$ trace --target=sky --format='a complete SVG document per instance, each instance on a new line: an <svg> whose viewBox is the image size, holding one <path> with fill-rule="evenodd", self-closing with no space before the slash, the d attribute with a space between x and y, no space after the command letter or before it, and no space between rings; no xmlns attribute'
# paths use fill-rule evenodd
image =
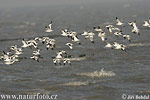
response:
<svg viewBox="0 0 150 100"><path fill-rule="evenodd" d="M17 7L32 6L41 6L50 5L54 5L69 4L81 3L92 2L97 2L100 0L0 0L0 7Z"/></svg>
<svg viewBox="0 0 150 100"><path fill-rule="evenodd" d="M53 5L57 5L72 4L81 4L90 3L105 2L109 3L107 2L112 3L126 2L131 1L147 1L145 0L0 0L0 8L11 7L21 7L36 6L44 6ZM148 1L150 0L146 0Z"/></svg>

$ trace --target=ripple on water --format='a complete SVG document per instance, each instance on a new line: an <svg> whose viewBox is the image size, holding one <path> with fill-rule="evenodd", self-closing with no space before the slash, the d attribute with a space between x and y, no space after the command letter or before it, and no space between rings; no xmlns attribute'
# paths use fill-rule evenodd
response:
<svg viewBox="0 0 150 100"><path fill-rule="evenodd" d="M85 86L96 82L83 81L82 82L80 81L76 81L74 82L69 82L61 84L59 85L72 86Z"/></svg>
<svg viewBox="0 0 150 100"><path fill-rule="evenodd" d="M62 90L62 88L58 86L52 86L54 85L50 86L49 86L45 88L45 90L50 91L58 91Z"/></svg>
<svg viewBox="0 0 150 100"><path fill-rule="evenodd" d="M38 93L47 95L51 93L51 91L48 91L44 89L38 88L36 89L31 89L23 91L18 92L21 94L34 95L36 95Z"/></svg>
<svg viewBox="0 0 150 100"><path fill-rule="evenodd" d="M15 79L12 81L17 82L23 82L28 81L32 81L32 78L23 78L19 79Z"/></svg>
<svg viewBox="0 0 150 100"><path fill-rule="evenodd" d="M142 94L146 94L150 95L150 90L145 90L147 91L136 91L136 93Z"/></svg>

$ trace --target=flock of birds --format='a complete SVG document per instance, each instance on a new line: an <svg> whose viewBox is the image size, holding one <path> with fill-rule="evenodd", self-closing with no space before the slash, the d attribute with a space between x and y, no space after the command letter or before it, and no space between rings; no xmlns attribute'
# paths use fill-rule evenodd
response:
<svg viewBox="0 0 150 100"><path fill-rule="evenodd" d="M19 47L16 45L11 46L9 52L3 51L1 57L0 55L0 60L4 62L4 64L9 65L13 64L16 62L20 61L20 55L23 54L23 50L26 48L31 48L29 49L35 48L35 52L34 50L32 54L33 54L30 58L38 62L39 62L39 59L43 58L41 55L40 51L41 51L38 46L39 44L40 43L44 45L45 45L47 50L49 49L54 50L55 46L55 39L52 39L48 37L36 37L36 38L28 40L23 39L22 41L22 45L23 46ZM108 39L106 34L100 26L96 26L98 27L93 27L94 31L99 34L97 35L102 41L102 42L106 44L105 47L106 48L114 49L119 50L126 51L127 46L123 44L116 42L116 41L112 43L107 42ZM125 23L123 23L120 19L116 17L116 21L115 25L113 25L111 24L106 26L106 28L111 35L114 35L119 38L120 37L122 37L130 42L131 42L131 36L123 33L121 29L124 27L125 27ZM80 45L81 45L81 42L79 38L78 37L79 34L78 33L74 31L70 31L67 29L62 29L61 31L61 35L63 36L71 39L73 43L68 42L68 43L64 44L71 50L73 50L73 44L74 42ZM55 57L52 57L53 62L55 65L60 64L60 65L62 64L66 65L67 64L71 65L71 61L70 57L65 50L61 50L57 52ZM90 43L94 43L94 41L95 33L90 31L84 31L81 35L85 37L85 39L88 39L92 42ZM135 34L140 35L140 31L135 21L127 23L132 27L132 28L131 32ZM53 31L52 28L52 20L49 25L45 27L45 32L47 32L49 33ZM143 26L144 27L150 28L150 17L149 20L145 20ZM119 27L121 28L118 28Z"/></svg>

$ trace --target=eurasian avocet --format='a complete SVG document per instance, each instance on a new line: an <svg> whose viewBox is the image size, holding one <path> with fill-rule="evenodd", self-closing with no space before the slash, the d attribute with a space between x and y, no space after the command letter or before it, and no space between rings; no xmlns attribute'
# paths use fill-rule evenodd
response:
<svg viewBox="0 0 150 100"><path fill-rule="evenodd" d="M112 33L112 31L121 31L119 28L115 27L112 25L107 25L106 27L110 33L111 35Z"/></svg>
<svg viewBox="0 0 150 100"><path fill-rule="evenodd" d="M106 43L105 48L109 48L113 49L113 45L107 42L107 45Z"/></svg>
<svg viewBox="0 0 150 100"><path fill-rule="evenodd" d="M64 45L68 46L72 51L73 49L73 44L71 43L67 43Z"/></svg>
<svg viewBox="0 0 150 100"><path fill-rule="evenodd" d="M129 35L124 34L122 35L124 39L127 39L130 43L131 41L131 36Z"/></svg>
<svg viewBox="0 0 150 100"><path fill-rule="evenodd" d="M111 34L112 34L112 30L111 25L107 25L106 27L110 33Z"/></svg>
<svg viewBox="0 0 150 100"><path fill-rule="evenodd" d="M126 46L122 44L120 44L116 42L114 42L113 47L114 45L114 49L125 51L126 51Z"/></svg>
<svg viewBox="0 0 150 100"><path fill-rule="evenodd" d="M118 17L116 17L116 21L117 21L116 25L120 26L124 26L124 25L123 21L122 23L121 20L118 19Z"/></svg>
<svg viewBox="0 0 150 100"><path fill-rule="evenodd" d="M52 32L53 31L52 28L52 20L48 26L45 26L45 32Z"/></svg>
<svg viewBox="0 0 150 100"><path fill-rule="evenodd" d="M146 27L150 28L150 25L147 20L145 20L143 26Z"/></svg>
<svg viewBox="0 0 150 100"><path fill-rule="evenodd" d="M9 54L12 52L8 53L10 52L6 53L7 52L3 51L1 57L0 55L0 60L4 60L9 58Z"/></svg>
<svg viewBox="0 0 150 100"><path fill-rule="evenodd" d="M124 35L122 33L122 31L118 32L115 32L114 34L116 37Z"/></svg>
<svg viewBox="0 0 150 100"><path fill-rule="evenodd" d="M3 60L5 61L9 61L14 59L18 59L19 56L15 54L16 55L8 56L8 57Z"/></svg>
<svg viewBox="0 0 150 100"><path fill-rule="evenodd" d="M72 41L77 43L80 44L81 44L79 38L76 36L72 36Z"/></svg>
<svg viewBox="0 0 150 100"><path fill-rule="evenodd" d="M89 31L84 31L83 34L80 35L87 36L89 32Z"/></svg>
<svg viewBox="0 0 150 100"><path fill-rule="evenodd" d="M98 35L98 37L100 37L103 43L104 42L108 39L107 38L106 33L104 32L99 32Z"/></svg>
<svg viewBox="0 0 150 100"><path fill-rule="evenodd" d="M33 51L33 55L37 55L36 56L40 55L40 49L35 50L37 51Z"/></svg>
<svg viewBox="0 0 150 100"><path fill-rule="evenodd" d="M49 49L54 50L54 46L50 43L46 43L46 49L48 50Z"/></svg>
<svg viewBox="0 0 150 100"><path fill-rule="evenodd" d="M6 66L7 65L10 65L16 62L17 61L19 60L17 59L10 59L9 61L5 61Z"/></svg>
<svg viewBox="0 0 150 100"><path fill-rule="evenodd" d="M87 39L88 38L93 44L94 42L94 35L96 35L92 32L88 32L88 35L84 37Z"/></svg>
<svg viewBox="0 0 150 100"><path fill-rule="evenodd" d="M15 51L15 54L19 55L22 54L22 48L18 48L17 45L14 45L13 47L12 45L10 49Z"/></svg>
<svg viewBox="0 0 150 100"><path fill-rule="evenodd" d="M62 50L58 52L57 53L57 54L55 58L58 59L62 59L63 58L63 54L67 54L66 51Z"/></svg>
<svg viewBox="0 0 150 100"><path fill-rule="evenodd" d="M93 29L97 32L103 32L103 31L100 26L96 27L93 27Z"/></svg>
<svg viewBox="0 0 150 100"><path fill-rule="evenodd" d="M38 41L44 44L43 41L43 39L39 37L37 37L33 40Z"/></svg>
<svg viewBox="0 0 150 100"><path fill-rule="evenodd" d="M40 57L36 55L31 56L33 57L29 57L32 59L38 62L39 62L39 59Z"/></svg>
<svg viewBox="0 0 150 100"><path fill-rule="evenodd" d="M14 55L10 56L4 59L4 63L8 65L10 65L16 62L17 61L19 61L18 57L20 56L17 55Z"/></svg>
<svg viewBox="0 0 150 100"><path fill-rule="evenodd" d="M63 59L54 58L53 61L53 62L56 66L58 62L59 65L61 65L61 60Z"/></svg>
<svg viewBox="0 0 150 100"><path fill-rule="evenodd" d="M129 22L128 24L133 27L132 32L136 34L140 35L139 29L138 28L136 24L136 21L132 22Z"/></svg>
<svg viewBox="0 0 150 100"><path fill-rule="evenodd" d="M34 48L38 49L38 43L33 39L34 40L29 40L28 39L27 44L30 45L30 49L33 45Z"/></svg>
<svg viewBox="0 0 150 100"><path fill-rule="evenodd" d="M27 43L28 42L23 39L22 40L22 44L24 44L20 47L25 48L26 48L30 46L31 46L31 45Z"/></svg>
<svg viewBox="0 0 150 100"><path fill-rule="evenodd" d="M65 36L67 37L69 33L68 30L69 29L63 29L61 30L62 34L60 35Z"/></svg>
<svg viewBox="0 0 150 100"><path fill-rule="evenodd" d="M71 65L71 62L69 58L64 58L63 63L64 65L68 64Z"/></svg>

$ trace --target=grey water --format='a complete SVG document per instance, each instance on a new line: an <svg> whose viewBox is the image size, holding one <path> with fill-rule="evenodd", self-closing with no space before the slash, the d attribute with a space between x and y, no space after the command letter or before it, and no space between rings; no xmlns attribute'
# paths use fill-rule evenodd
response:
<svg viewBox="0 0 150 100"><path fill-rule="evenodd" d="M33 49L25 49L23 54L20 56L28 58L26 59L21 59L21 61L10 65L6 65L0 60L0 94L32 94L36 93L51 94L58 94L58 100L122 100L122 94L129 94L134 95L140 93L147 94L150 90L150 77L150 29L144 28L142 26L144 20L150 18L150 5L149 7L150 1L148 0L86 0L79 0L75 1L63 0L55 0L57 1L49 0L30 0L25 1L15 0L10 1L8 0L0 0L0 54L3 51L8 51L10 46L17 44L18 46L22 45L21 41L23 38L27 40L37 37L50 36L48 37L56 39L56 47L55 51L47 50L41 43L39 48L42 49L41 53L44 58L40 60L39 63L29 58L32 54ZM104 48L105 44L97 37L94 38L95 42L93 45L90 41L79 35L82 44L80 45L74 43L74 50L72 51L68 49L64 44L72 41L68 38L60 36L62 28L69 28L70 30L74 30L79 33L81 33L85 30L93 31L93 27L99 25L100 25L108 35L108 41L111 42L116 41L123 44L130 45L127 49L127 53L119 50L113 50ZM111 23L115 24L115 17L119 17L126 23L126 27L123 28L123 33L131 35L131 43L123 39L119 39L114 36L109 35L105 27L106 23ZM74 57L77 57L82 54L86 54L86 60L72 61L72 66L66 65L67 66L59 65L55 66L52 61L51 57L56 55L57 50L65 50ZM94 77L79 75L77 74L84 73L93 73L96 71L100 71L103 67L105 71L112 71L116 75L105 77ZM127 25L127 23L136 20L141 34L140 36L131 33L131 27ZM45 33L44 28L52 19L53 25L52 27L54 31L51 33ZM78 81L78 84L74 83Z"/></svg>

